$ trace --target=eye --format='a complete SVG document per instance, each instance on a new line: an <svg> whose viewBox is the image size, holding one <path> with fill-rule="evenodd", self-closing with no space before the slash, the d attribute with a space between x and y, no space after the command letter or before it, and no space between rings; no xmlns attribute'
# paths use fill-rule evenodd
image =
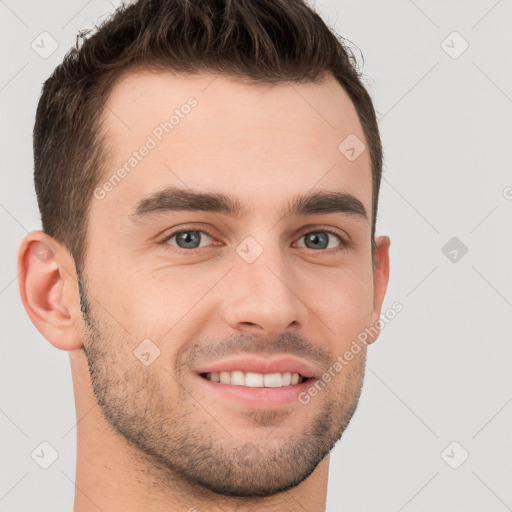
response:
<svg viewBox="0 0 512 512"><path fill-rule="evenodd" d="M185 230L174 232L166 238L161 242L170 245L174 245L181 249L187 250L188 249L196 249L202 247L201 244L205 237L208 239L213 239L209 234L204 231L200 230ZM176 243L171 243L172 239L176 239Z"/></svg>
<svg viewBox="0 0 512 512"><path fill-rule="evenodd" d="M337 249L335 248L341 249L346 245L342 237L336 233L330 230L322 229L323 230L313 231L309 232L301 236L299 240L304 239L306 248L316 250ZM330 246L330 240L333 238L338 240L338 244L334 247Z"/></svg>
<svg viewBox="0 0 512 512"><path fill-rule="evenodd" d="M170 234L159 243L174 246L177 251L188 252L215 244L210 243L215 240L207 231L196 229L183 229ZM332 251L335 252L344 248L348 245L342 237L334 231L327 229L319 229L317 230L308 232L302 235L298 240L304 239L304 245L298 246L316 250Z"/></svg>

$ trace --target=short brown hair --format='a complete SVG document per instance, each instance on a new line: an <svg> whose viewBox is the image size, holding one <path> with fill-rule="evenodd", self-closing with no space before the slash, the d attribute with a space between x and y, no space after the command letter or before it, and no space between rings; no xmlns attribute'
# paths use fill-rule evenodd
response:
<svg viewBox="0 0 512 512"><path fill-rule="evenodd" d="M255 83L302 82L317 82L330 73L336 78L351 99L359 116L371 157L373 190L372 201L372 250L375 245L375 227L382 168L382 149L378 125L372 101L360 78L356 60L342 37L328 27L319 15L302 0L140 0L135 3L121 6L112 16L93 31L83 31L78 34L77 41L44 84L37 110L33 134L35 187L44 231L65 246L74 257L77 269L81 269L85 258L88 216L94 188L100 181L105 160L105 134L101 132L100 118L112 87L121 74L137 67L187 73L210 72L244 78Z"/></svg>

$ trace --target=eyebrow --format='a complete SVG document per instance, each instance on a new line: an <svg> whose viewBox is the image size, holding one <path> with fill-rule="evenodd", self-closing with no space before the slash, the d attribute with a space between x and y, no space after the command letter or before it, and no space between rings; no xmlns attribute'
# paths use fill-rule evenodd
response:
<svg viewBox="0 0 512 512"><path fill-rule="evenodd" d="M137 223L151 215L166 213L172 211L200 211L220 213L240 218L246 217L249 212L247 208L234 196L213 192L200 192L170 186L141 199L128 217L132 223ZM332 191L321 191L303 195L295 195L280 213L280 217L302 216L334 213L355 216L368 221L368 216L363 203L352 194Z"/></svg>

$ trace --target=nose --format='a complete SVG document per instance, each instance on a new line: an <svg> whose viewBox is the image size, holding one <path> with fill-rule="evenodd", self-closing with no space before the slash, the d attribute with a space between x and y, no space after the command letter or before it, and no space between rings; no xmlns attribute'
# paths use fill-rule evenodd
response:
<svg viewBox="0 0 512 512"><path fill-rule="evenodd" d="M227 324L233 329L243 333L263 336L271 338L291 328L296 329L304 325L308 311L297 280L294 276L292 270L285 260L280 249L270 251L267 247L255 261L249 263L241 259L229 274L229 291L223 290L223 313Z"/></svg>

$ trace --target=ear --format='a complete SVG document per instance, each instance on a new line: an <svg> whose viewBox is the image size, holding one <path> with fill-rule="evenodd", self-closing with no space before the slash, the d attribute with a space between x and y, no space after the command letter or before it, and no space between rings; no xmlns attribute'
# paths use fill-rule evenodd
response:
<svg viewBox="0 0 512 512"><path fill-rule="evenodd" d="M18 252L18 281L21 298L29 317L38 330L52 345L62 350L73 350L82 347L80 332L81 313L76 272L73 258L65 248L51 237L40 231L34 231L27 234L21 242Z"/></svg>
<svg viewBox="0 0 512 512"><path fill-rule="evenodd" d="M373 286L374 290L373 299L373 310L371 315L367 343L370 344L377 340L380 333L380 317L382 306L386 291L389 279L389 255L390 239L386 236L381 236L376 239L376 247L373 256Z"/></svg>

